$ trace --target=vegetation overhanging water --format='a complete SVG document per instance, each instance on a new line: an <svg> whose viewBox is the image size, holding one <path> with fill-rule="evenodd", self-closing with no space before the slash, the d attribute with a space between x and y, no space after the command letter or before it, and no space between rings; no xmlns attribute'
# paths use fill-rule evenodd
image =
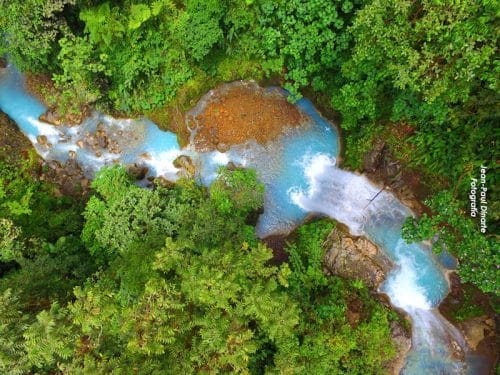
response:
<svg viewBox="0 0 500 375"><path fill-rule="evenodd" d="M0 108L15 121L45 159L67 161L71 152L90 178L102 166L118 161L126 164L138 162L148 167L150 175L176 179L178 170L172 163L181 154L189 155L198 163L201 181L208 186L215 176L217 168L230 162L255 169L266 188L264 211L257 224L257 233L262 238L274 233L288 233L310 213L325 215L346 224L353 235L364 235L378 245L395 266L380 290L389 296L393 305L405 311L412 319L412 348L403 371L406 375L434 372L460 372L466 365L452 356L452 342L467 350L466 344L458 331L437 312L436 308L449 291L445 270L426 245L420 244L408 244L400 237L403 220L412 213L390 193L370 183L366 178L337 168L334 163L338 153L338 136L334 127L323 119L308 100L302 99L296 105L309 116L310 123L300 129L291 129L284 135L263 145L250 141L244 144L234 146L224 153L217 151L199 153L191 146L181 150L173 133L160 131L150 120L117 120L96 112L77 127L56 127L40 122L37 118L47 109L24 90L22 77L12 65L0 74ZM105 153L97 156L93 153L78 146L78 141L90 132L95 132L99 122L105 123L106 130L120 133L120 154ZM40 136L44 136L51 147L40 146Z"/></svg>

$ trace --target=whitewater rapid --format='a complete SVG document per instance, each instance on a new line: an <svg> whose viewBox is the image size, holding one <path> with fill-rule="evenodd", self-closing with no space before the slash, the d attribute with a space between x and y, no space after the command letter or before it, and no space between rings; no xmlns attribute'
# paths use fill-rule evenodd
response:
<svg viewBox="0 0 500 375"><path fill-rule="evenodd" d="M54 126L38 121L39 116L47 110L38 100L27 93L23 85L23 78L13 66L0 72L0 108L16 122L44 159L64 162L74 157L90 178L102 166L118 162L126 164L134 163L148 167L150 176L163 176L171 180L177 179L180 171L173 164L178 155L189 155L196 165L201 183L209 185L216 175L217 168L230 162L246 167L255 168L259 178L266 186L264 212L259 218L256 229L259 238L277 233L286 234L303 221L309 213L324 215L346 224L353 235L363 235L379 246L384 253L395 266L379 289L388 295L393 305L407 313L412 323L412 348L408 354L402 374L458 374L467 370L463 357L469 350L459 332L439 314L436 308L448 293L449 288L444 267L424 244L408 244L401 238L401 226L405 219L412 214L393 194L373 184L367 178L336 168L336 158L339 152L338 136L334 127L320 115L309 101L303 99L296 104L311 120L300 129L289 129L280 137L263 145L250 141L242 145L234 146L224 153L218 151L199 153L191 145L182 150L178 145L175 134L161 131L148 119L129 120L117 119L95 112L79 126ZM97 131L99 126L104 127L110 136L116 140L119 153L82 146L84 139ZM42 143L40 136L47 137Z"/></svg>

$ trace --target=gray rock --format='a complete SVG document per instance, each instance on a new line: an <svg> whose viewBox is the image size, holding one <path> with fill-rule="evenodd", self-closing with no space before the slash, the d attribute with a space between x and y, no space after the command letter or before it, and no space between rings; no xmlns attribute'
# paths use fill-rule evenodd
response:
<svg viewBox="0 0 500 375"><path fill-rule="evenodd" d="M383 141L379 141L379 142L375 144L371 151L365 155L363 162L363 167L365 171L369 172L373 172L377 170L380 166L383 160L384 156L385 144Z"/></svg>
<svg viewBox="0 0 500 375"><path fill-rule="evenodd" d="M411 335L403 328L399 322L395 321L390 323L391 332L391 336L394 343L396 347L396 357L384 366L388 374L399 375L401 370L405 364L406 356L411 347Z"/></svg>

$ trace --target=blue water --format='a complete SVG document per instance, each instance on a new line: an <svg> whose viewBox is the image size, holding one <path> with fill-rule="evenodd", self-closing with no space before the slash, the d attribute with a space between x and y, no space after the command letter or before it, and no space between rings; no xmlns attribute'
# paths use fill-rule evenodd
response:
<svg viewBox="0 0 500 375"><path fill-rule="evenodd" d="M175 134L162 131L148 119L117 119L95 112L78 126L53 126L38 120L39 116L46 111L45 106L36 99L25 92L23 84L25 79L12 65L6 69L0 70L0 108L13 119L43 157L48 160L56 160L63 163L70 159L70 152L75 153L76 159L86 174L90 177L102 166L118 162L125 164L137 163L150 169L149 175L164 175L170 179L175 179L178 171L173 165L173 161L180 153L180 148ZM108 149L100 148L93 149L87 145L81 149L78 145L78 141L85 140L87 133L95 133L99 123L102 123L110 140L116 140L120 153L111 153ZM52 147L44 147L37 142L37 136L45 135Z"/></svg>
<svg viewBox="0 0 500 375"><path fill-rule="evenodd" d="M296 106L310 118L306 125L298 129L290 128L280 137L263 145L250 141L242 145L233 146L228 152L197 152L192 145L181 151L174 133L161 131L148 119L128 120L115 119L96 112L78 126L52 126L38 121L38 117L47 109L23 89L23 77L12 66L0 72L0 108L14 120L44 158L65 162L70 156L70 150L89 177L102 166L117 162L129 164L137 163L148 167L150 175L157 176L162 175L171 180L178 178L179 170L173 166L173 161L181 154L189 155L197 165L201 182L208 186L215 176L217 168L231 161L239 165L255 168L260 179L266 186L264 210L257 223L257 233L261 238L274 233L288 233L310 213L326 215L346 224L354 235L364 235L379 246L394 264L394 268L379 289L389 296L393 305L406 311L412 320L413 344L404 373L409 374L459 373L463 364L450 355L450 340L457 342L459 346L466 346L460 334L438 314L435 308L448 292L448 285L443 267L452 265L452 257L436 258L424 244L406 244L401 237L401 224L411 212L391 194L374 185L364 177L337 168L335 164L339 151L338 135L335 127L325 120L307 99L301 99ZM101 121L109 136L119 144L119 153L101 150L78 146L78 142L85 138L87 132L94 133ZM45 135L53 147L47 148L37 143L38 135Z"/></svg>

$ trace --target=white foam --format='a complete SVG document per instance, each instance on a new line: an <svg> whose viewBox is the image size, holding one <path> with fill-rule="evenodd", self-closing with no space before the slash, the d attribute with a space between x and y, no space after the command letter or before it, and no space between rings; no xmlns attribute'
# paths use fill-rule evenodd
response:
<svg viewBox="0 0 500 375"><path fill-rule="evenodd" d="M407 311L414 309L428 310L432 308L431 304L428 300L425 293L425 289L416 284L418 279L414 262L410 257L400 257L398 263L398 269L393 271L390 276L390 280L384 284L384 291L389 297L393 305Z"/></svg>
<svg viewBox="0 0 500 375"><path fill-rule="evenodd" d="M371 184L363 177L335 168L336 159L327 155L319 153L312 156L308 155L300 162L309 185L306 190L295 186L289 189L288 193L291 201L305 211L327 215L345 224L349 227L352 234L359 235L363 234L362 226L365 220L364 211L372 199L381 191Z"/></svg>
<svg viewBox="0 0 500 375"><path fill-rule="evenodd" d="M151 152L151 159L146 162L145 164L155 171L155 176L162 176L170 180L174 181L178 179L177 173L181 170L176 168L173 163L176 158L181 155L181 151L176 149L172 149L164 152Z"/></svg>

